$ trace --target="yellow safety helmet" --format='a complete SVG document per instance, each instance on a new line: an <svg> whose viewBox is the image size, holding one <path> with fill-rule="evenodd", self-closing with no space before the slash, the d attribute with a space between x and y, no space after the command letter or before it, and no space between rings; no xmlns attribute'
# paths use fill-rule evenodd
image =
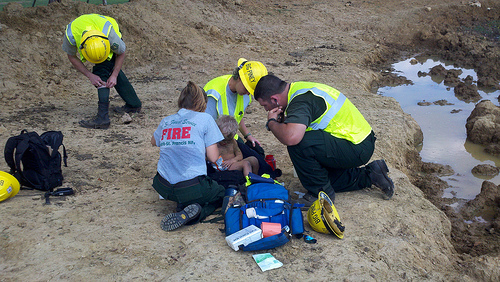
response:
<svg viewBox="0 0 500 282"><path fill-rule="evenodd" d="M249 93L253 95L256 86L260 78L268 74L266 67L260 62L256 61L248 61L241 57L238 61L238 70L239 76L243 84Z"/></svg>
<svg viewBox="0 0 500 282"><path fill-rule="evenodd" d="M110 53L110 44L108 38L102 32L95 30L85 31L82 37L80 47L81 52L86 60L92 63L97 64L102 62L106 60Z"/></svg>
<svg viewBox="0 0 500 282"><path fill-rule="evenodd" d="M20 184L19 182L15 177L8 173L1 171L0 172L0 202L13 197L19 192L20 188Z"/></svg>
<svg viewBox="0 0 500 282"><path fill-rule="evenodd" d="M321 191L318 195L318 199L312 204L308 211L307 217L309 225L316 231L322 233L335 235L341 239L344 237L344 231L345 227L341 222L338 213L331 200L325 192Z"/></svg>

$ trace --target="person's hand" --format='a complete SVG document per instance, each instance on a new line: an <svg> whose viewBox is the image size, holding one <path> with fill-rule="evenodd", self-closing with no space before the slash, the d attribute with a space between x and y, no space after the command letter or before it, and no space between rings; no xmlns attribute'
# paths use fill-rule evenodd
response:
<svg viewBox="0 0 500 282"><path fill-rule="evenodd" d="M250 136L247 137L246 140L252 143L253 147L255 147L256 142L259 146L260 145L262 144L254 137L250 135Z"/></svg>
<svg viewBox="0 0 500 282"><path fill-rule="evenodd" d="M117 77L113 76L110 76L107 81L106 83L106 87L109 88L113 88L117 83Z"/></svg>
<svg viewBox="0 0 500 282"><path fill-rule="evenodd" d="M93 85L97 88L106 86L106 83L103 81L102 81L100 77L94 74L90 74L89 77L88 77L92 85Z"/></svg>
<svg viewBox="0 0 500 282"><path fill-rule="evenodd" d="M236 162L236 160L234 159L229 159L231 160L223 161L222 166L224 168L229 169L229 168L232 164Z"/></svg>
<svg viewBox="0 0 500 282"><path fill-rule="evenodd" d="M280 120L280 116L283 112L282 107L280 106L275 108L274 108L269 111L268 114L268 119L274 118L275 119L278 121Z"/></svg>

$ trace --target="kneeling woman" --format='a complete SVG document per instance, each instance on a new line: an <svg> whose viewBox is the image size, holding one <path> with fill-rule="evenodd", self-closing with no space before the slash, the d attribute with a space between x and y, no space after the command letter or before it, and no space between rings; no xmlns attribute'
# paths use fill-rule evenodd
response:
<svg viewBox="0 0 500 282"><path fill-rule="evenodd" d="M160 147L160 156L157 167L157 173L153 181L153 188L164 198L178 203L177 210L178 212L166 215L161 224L162 229L166 231L173 230L187 224L194 224L205 218L221 205L225 190L223 186L212 180L207 175L206 159L214 163L220 155L216 143L224 139L215 121L209 114L205 113L207 97L205 91L190 81L181 92L178 102L179 111L175 114L163 118L151 139L151 145Z"/></svg>

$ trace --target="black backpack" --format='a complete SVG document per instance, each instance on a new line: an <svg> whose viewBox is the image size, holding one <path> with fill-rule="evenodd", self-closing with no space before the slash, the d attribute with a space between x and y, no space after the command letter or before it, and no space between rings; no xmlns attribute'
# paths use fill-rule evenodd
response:
<svg viewBox="0 0 500 282"><path fill-rule="evenodd" d="M38 190L47 191L53 191L54 188L62 185L63 178L62 174L61 165L62 160L64 160L64 164L67 168L67 156L65 148L63 144L63 135L61 131L48 131L39 136L36 132L29 132L26 130L22 130L20 135L11 137L6 142L4 153L5 159L11 170L10 173L16 177L22 186L30 187ZM62 159L59 150L60 146L63 146L63 157Z"/></svg>

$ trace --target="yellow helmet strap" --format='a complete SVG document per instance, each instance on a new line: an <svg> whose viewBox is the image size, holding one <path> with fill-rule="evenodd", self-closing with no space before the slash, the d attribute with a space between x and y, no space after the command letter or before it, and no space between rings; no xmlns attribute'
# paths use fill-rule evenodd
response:
<svg viewBox="0 0 500 282"><path fill-rule="evenodd" d="M242 69L243 67L248 61L243 61L238 67L237 69L238 71Z"/></svg>
<svg viewBox="0 0 500 282"><path fill-rule="evenodd" d="M87 37L82 43L81 43L79 48L82 49L84 49L84 45L86 41L93 37L98 37L102 38L106 40L107 40L109 39L105 37L100 35L94 35L92 36Z"/></svg>

